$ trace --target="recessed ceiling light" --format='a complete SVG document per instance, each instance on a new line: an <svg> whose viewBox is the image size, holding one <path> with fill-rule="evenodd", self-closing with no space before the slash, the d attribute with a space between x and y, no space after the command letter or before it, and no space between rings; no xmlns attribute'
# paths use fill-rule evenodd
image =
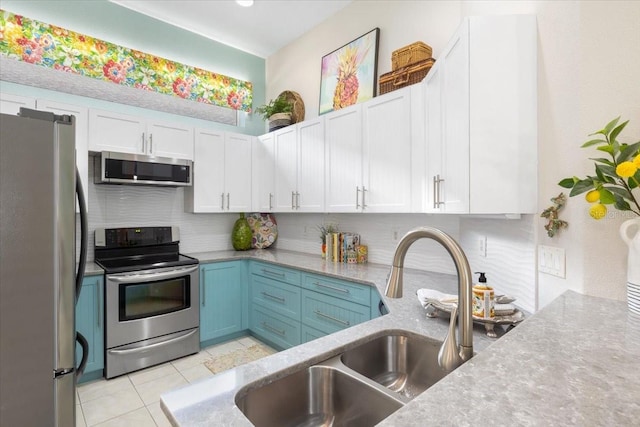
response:
<svg viewBox="0 0 640 427"><path fill-rule="evenodd" d="M254 1L252 0L236 0L236 3L241 6L245 7L249 7L253 5Z"/></svg>

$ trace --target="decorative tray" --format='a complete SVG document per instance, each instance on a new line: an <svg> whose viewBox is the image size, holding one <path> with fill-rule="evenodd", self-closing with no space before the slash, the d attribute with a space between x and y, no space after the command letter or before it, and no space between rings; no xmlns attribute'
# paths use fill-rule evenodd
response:
<svg viewBox="0 0 640 427"><path fill-rule="evenodd" d="M472 319L474 323L484 324L487 336L493 338L498 338L494 328L495 325L508 325L507 331L514 327L525 318L524 314L516 308L513 314L500 316L496 315L493 319L484 319L473 316ZM451 304L445 304L433 299L429 299L427 302L427 317L437 317L439 312L450 314L452 308Z"/></svg>

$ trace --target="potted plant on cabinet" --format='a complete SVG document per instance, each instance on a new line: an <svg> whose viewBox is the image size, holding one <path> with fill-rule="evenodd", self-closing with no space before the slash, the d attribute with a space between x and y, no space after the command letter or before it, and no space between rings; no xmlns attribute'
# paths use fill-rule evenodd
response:
<svg viewBox="0 0 640 427"><path fill-rule="evenodd" d="M291 124L292 120L293 105L288 101L284 94L280 94L277 98L271 100L268 104L258 107L255 111L263 116L264 119L268 121L269 128L269 132L273 131L280 128L288 126Z"/></svg>

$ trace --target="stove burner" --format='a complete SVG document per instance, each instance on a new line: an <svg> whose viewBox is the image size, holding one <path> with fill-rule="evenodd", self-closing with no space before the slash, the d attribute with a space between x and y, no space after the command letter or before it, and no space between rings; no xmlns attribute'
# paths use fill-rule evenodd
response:
<svg viewBox="0 0 640 427"><path fill-rule="evenodd" d="M146 270L160 268L198 264L198 260L179 253L179 233L177 227L136 227L129 228L96 229L95 234L95 262L103 268L107 274Z"/></svg>

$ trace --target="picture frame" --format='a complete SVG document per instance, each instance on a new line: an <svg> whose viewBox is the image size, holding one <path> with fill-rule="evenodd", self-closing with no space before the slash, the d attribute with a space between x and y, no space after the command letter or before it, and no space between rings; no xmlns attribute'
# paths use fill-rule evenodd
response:
<svg viewBox="0 0 640 427"><path fill-rule="evenodd" d="M380 31L377 27L322 57L321 66L321 78L319 104L319 111L320 115L362 102L369 100L377 95L377 70L379 35Z"/></svg>

